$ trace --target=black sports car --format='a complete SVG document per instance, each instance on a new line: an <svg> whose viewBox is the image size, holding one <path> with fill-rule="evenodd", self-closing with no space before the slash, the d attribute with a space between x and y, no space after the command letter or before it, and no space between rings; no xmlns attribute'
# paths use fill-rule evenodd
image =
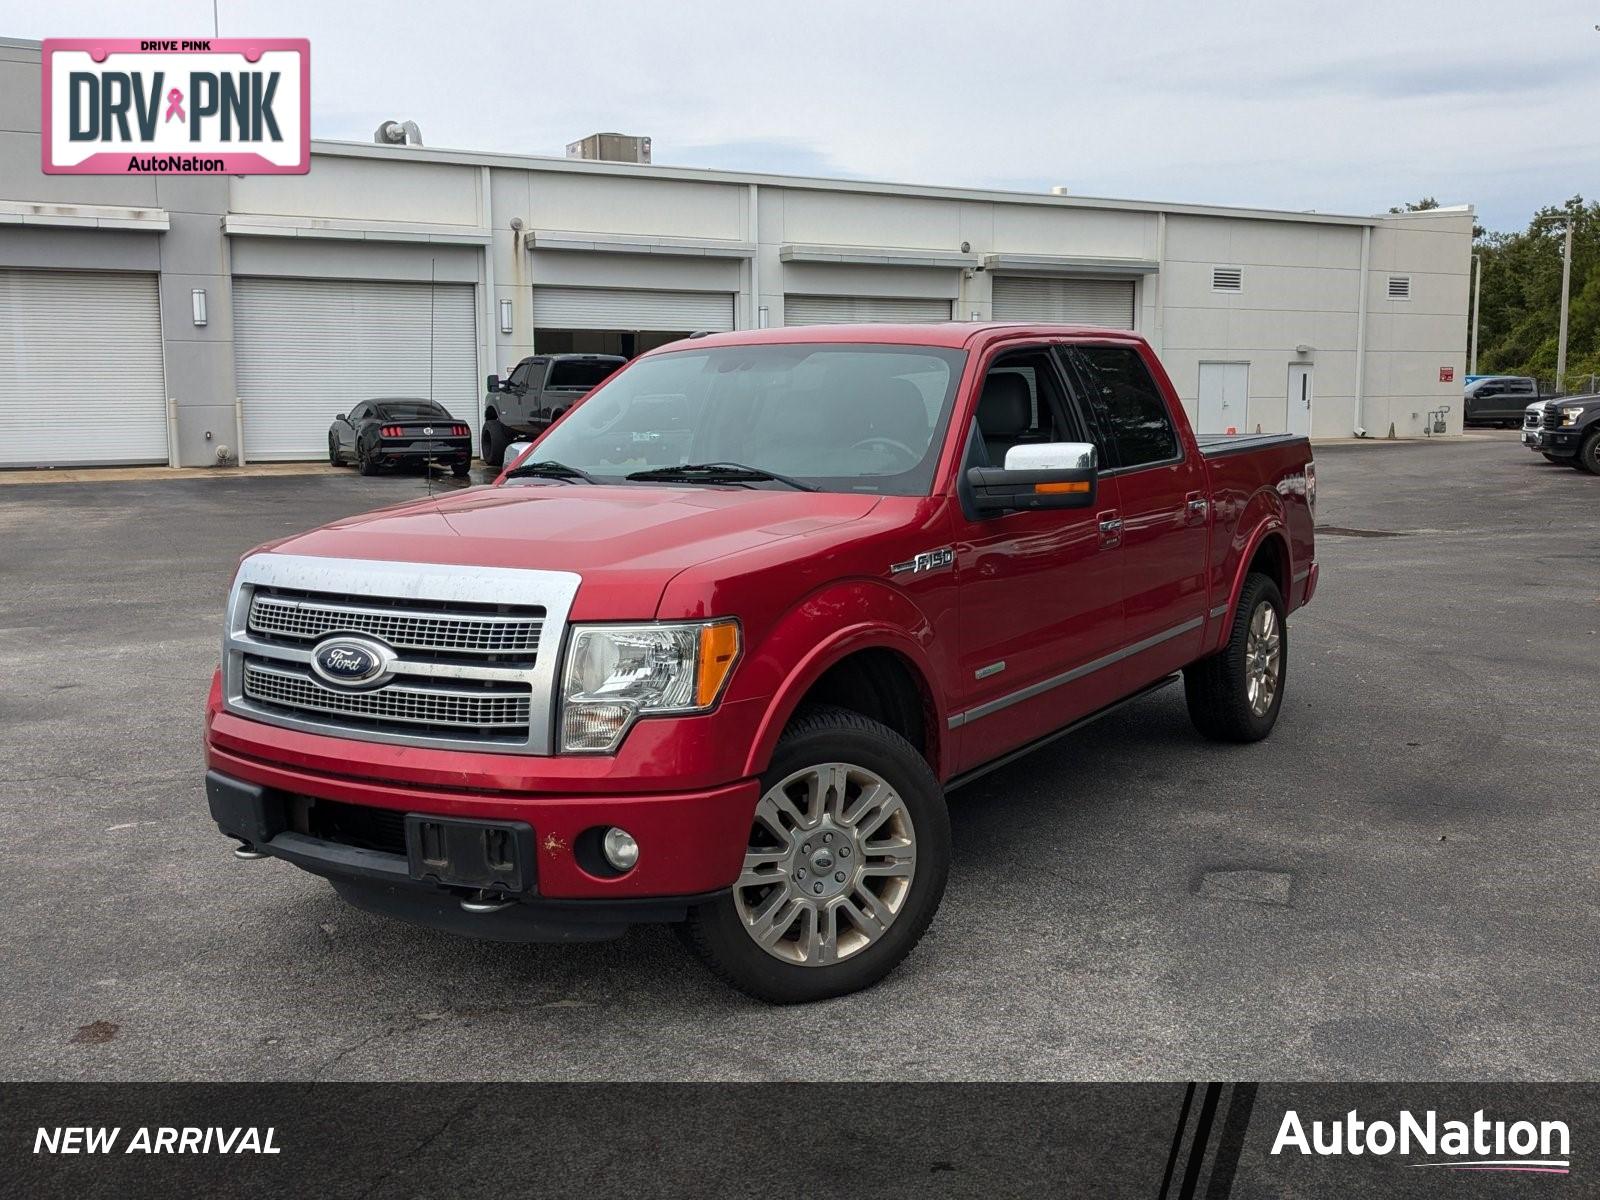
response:
<svg viewBox="0 0 1600 1200"><path fill-rule="evenodd" d="M443 406L428 400L413 398L381 398L362 402L334 419L328 434L328 453L330 465L339 466L353 462L364 476L375 474L381 467L401 463L423 463L429 460L449 466L456 478L468 477L472 456L471 427L454 419Z"/></svg>

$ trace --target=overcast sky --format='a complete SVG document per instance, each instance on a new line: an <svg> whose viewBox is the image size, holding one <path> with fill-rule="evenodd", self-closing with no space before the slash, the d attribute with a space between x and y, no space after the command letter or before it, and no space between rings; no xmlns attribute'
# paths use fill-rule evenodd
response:
<svg viewBox="0 0 1600 1200"><path fill-rule="evenodd" d="M367 140L383 118L415 119L430 146L560 155L566 142L599 129L651 135L657 163L1034 190L1060 184L1085 195L1367 213L1430 194L1447 204L1473 203L1490 229L1519 229L1536 208L1581 192L1600 196L1600 4L1535 0L1491 4L1436 0L1170 4L907 0L680 0L544 3L444 0L428 4L218 0L222 36L308 36L312 46L313 136ZM0 0L0 36L191 36L211 33L211 0Z"/></svg>

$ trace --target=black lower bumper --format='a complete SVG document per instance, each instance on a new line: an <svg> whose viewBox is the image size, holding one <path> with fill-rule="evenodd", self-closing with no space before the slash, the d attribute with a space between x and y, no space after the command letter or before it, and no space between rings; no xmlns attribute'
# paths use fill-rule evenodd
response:
<svg viewBox="0 0 1600 1200"><path fill-rule="evenodd" d="M410 856L331 840L292 828L293 797L214 771L206 772L206 788L211 815L221 831L259 853L284 860L327 879L344 900L364 910L453 933L499 941L524 942L594 941L620 936L632 924L682 921L692 906L716 898L719 894L622 900L570 900L539 897L533 879L526 879L524 892L517 894L446 885L415 875L416 846L408 845ZM407 840L414 843L413 822L407 822Z"/></svg>
<svg viewBox="0 0 1600 1200"><path fill-rule="evenodd" d="M473 451L470 442L464 441L459 444L432 448L422 447L378 445L372 452L372 456L376 461L421 463L429 460L445 464L466 463L471 461Z"/></svg>
<svg viewBox="0 0 1600 1200"><path fill-rule="evenodd" d="M1567 432L1545 430L1540 432L1532 439L1524 442L1530 449L1540 453L1557 457L1571 457L1577 454L1582 441L1581 432Z"/></svg>

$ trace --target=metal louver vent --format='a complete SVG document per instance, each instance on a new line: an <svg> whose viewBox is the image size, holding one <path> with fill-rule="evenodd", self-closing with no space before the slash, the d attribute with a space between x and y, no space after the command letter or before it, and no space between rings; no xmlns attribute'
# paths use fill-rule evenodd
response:
<svg viewBox="0 0 1600 1200"><path fill-rule="evenodd" d="M1242 292L1242 268L1217 266L1212 269L1212 287L1214 291L1237 292Z"/></svg>
<svg viewBox="0 0 1600 1200"><path fill-rule="evenodd" d="M1387 294L1389 300L1409 300L1411 296L1411 281L1409 276L1389 276L1387 283Z"/></svg>

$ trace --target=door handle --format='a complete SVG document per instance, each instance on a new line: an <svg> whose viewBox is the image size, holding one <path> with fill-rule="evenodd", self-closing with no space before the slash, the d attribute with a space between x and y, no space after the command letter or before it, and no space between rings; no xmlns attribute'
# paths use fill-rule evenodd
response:
<svg viewBox="0 0 1600 1200"><path fill-rule="evenodd" d="M1098 514L1098 526L1100 538L1100 544L1102 548L1112 548L1120 544L1124 523L1115 510L1107 510Z"/></svg>
<svg viewBox="0 0 1600 1200"><path fill-rule="evenodd" d="M1190 492L1186 498L1186 509L1189 523L1197 523L1203 521L1208 513L1209 507L1208 499L1200 492Z"/></svg>

